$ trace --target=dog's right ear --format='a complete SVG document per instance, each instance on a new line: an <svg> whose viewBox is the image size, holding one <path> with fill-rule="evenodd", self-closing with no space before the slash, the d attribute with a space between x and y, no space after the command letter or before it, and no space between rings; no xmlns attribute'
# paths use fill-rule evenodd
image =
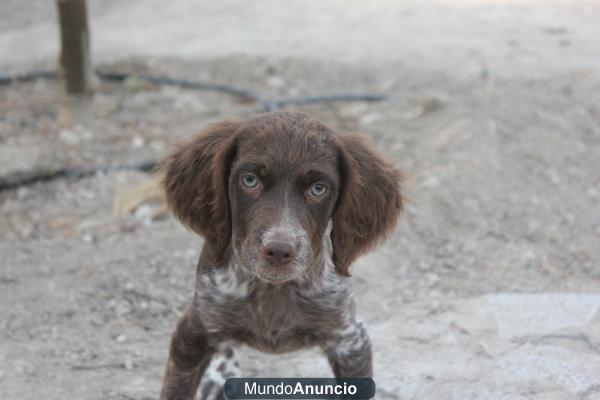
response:
<svg viewBox="0 0 600 400"><path fill-rule="evenodd" d="M227 189L230 165L235 155L236 142L235 133L241 124L229 122L221 122L209 126L196 137L177 146L174 152L165 158L162 164L163 179L162 184L166 194L167 203L175 216L186 226L203 237L215 260L220 262L229 243L231 234L231 220Z"/></svg>

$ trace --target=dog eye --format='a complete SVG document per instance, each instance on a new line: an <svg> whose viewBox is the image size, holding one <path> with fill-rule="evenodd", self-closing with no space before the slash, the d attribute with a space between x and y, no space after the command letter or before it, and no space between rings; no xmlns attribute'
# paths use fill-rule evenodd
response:
<svg viewBox="0 0 600 400"><path fill-rule="evenodd" d="M321 197L326 194L327 190L328 190L327 186L321 183L316 183L311 186L310 191L311 195L315 197Z"/></svg>
<svg viewBox="0 0 600 400"><path fill-rule="evenodd" d="M247 174L242 176L242 183L248 188L252 189L258 186L258 179L255 175Z"/></svg>

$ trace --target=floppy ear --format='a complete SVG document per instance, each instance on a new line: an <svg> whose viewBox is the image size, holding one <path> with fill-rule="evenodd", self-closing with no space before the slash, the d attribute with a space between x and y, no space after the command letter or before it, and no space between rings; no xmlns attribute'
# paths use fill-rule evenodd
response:
<svg viewBox="0 0 600 400"><path fill-rule="evenodd" d="M235 153L235 132L239 128L239 124L228 122L212 124L194 138L177 146L174 152L165 158L162 165L164 177L162 183L166 196L167 202L174 215L186 226L203 237L216 261L220 261L229 243L231 232L231 223L230 210L227 192L227 184L230 166Z"/></svg>
<svg viewBox="0 0 600 400"><path fill-rule="evenodd" d="M331 235L333 246L333 260L337 270L341 275L349 276L348 269L351 263L361 255L367 252L389 235L395 226L403 204L400 184L402 179L402 174L397 170L380 154L373 147L364 137L357 135L340 135L341 145L339 162L342 181L339 198L333 217L333 227Z"/></svg>

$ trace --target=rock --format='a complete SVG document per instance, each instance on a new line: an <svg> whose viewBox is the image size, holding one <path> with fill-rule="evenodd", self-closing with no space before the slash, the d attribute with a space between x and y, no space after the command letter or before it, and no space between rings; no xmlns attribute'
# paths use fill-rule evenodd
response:
<svg viewBox="0 0 600 400"><path fill-rule="evenodd" d="M525 336L548 334L564 329L587 326L598 312L600 305L600 294L558 294L500 294L486 296L486 303L490 306L498 326L499 335L506 338L513 338Z"/></svg>
<svg viewBox="0 0 600 400"><path fill-rule="evenodd" d="M114 217L121 218L130 214L145 204L153 202L164 203L164 197L160 183L160 176L153 176L152 178L140 184L126 188L117 193L113 201L113 208L112 213ZM146 209L141 209L139 217L144 217Z"/></svg>
<svg viewBox="0 0 600 400"><path fill-rule="evenodd" d="M140 148L144 146L145 145L145 141L143 137L139 135L136 135L132 138L131 145L134 148Z"/></svg>
<svg viewBox="0 0 600 400"><path fill-rule="evenodd" d="M94 133L90 130L80 125L77 125L71 128L64 128L59 131L59 139L68 145L76 145L83 141L91 141L94 137Z"/></svg>
<svg viewBox="0 0 600 400"><path fill-rule="evenodd" d="M426 114L435 112L441 110L444 106L444 102L441 98L433 96L426 98L422 101L421 105L422 105L423 114Z"/></svg>
<svg viewBox="0 0 600 400"><path fill-rule="evenodd" d="M89 244L94 243L95 239L93 235L88 233L84 234L83 234L81 238L83 242L87 243Z"/></svg>
<svg viewBox="0 0 600 400"><path fill-rule="evenodd" d="M267 79L267 85L271 86L269 87L278 88L283 87L285 84L285 82L283 78L279 76L272 76Z"/></svg>
<svg viewBox="0 0 600 400"><path fill-rule="evenodd" d="M49 176L63 169L66 163L66 154L57 147L49 146L46 144L37 144L33 143L16 145L6 144L0 146L0 179L0 188L8 186L18 185L18 183L38 177Z"/></svg>
<svg viewBox="0 0 600 400"><path fill-rule="evenodd" d="M494 375L508 382L529 382L530 386L532 382L549 387L559 387L573 395L582 394L600 387L600 359L597 354L591 353L584 354L553 346L537 346L529 344L511 351L497 361Z"/></svg>
<svg viewBox="0 0 600 400"><path fill-rule="evenodd" d="M434 175L430 175L425 179L421 185L425 188L426 188L430 189L438 187L441 183L440 178Z"/></svg>
<svg viewBox="0 0 600 400"><path fill-rule="evenodd" d="M375 122L379 121L383 118L382 117L381 113L375 112L370 112L360 118L360 121L361 125L368 125Z"/></svg>

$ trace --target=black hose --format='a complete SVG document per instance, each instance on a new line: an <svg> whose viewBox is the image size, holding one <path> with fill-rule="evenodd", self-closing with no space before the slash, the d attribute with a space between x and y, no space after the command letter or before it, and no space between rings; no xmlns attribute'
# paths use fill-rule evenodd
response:
<svg viewBox="0 0 600 400"><path fill-rule="evenodd" d="M266 98L251 90L230 85L218 84L159 76L143 75L130 75L125 73L97 71L96 74L100 79L111 82L122 82L131 77L157 85L175 86L193 90L210 91L228 94L252 101L255 101L261 104L261 111L273 111L293 105L304 105L320 103L339 102L375 102L384 101L388 99L387 95L367 94L342 94L322 95L293 98L271 99ZM58 74L52 71L34 71L32 72L10 76L5 74L0 74L0 86L5 86L14 83L21 83L34 81L38 79L58 79Z"/></svg>
<svg viewBox="0 0 600 400"><path fill-rule="evenodd" d="M97 75L100 79L111 82L122 82L132 77L157 85L175 86L187 89L218 92L232 95L244 99L261 103L260 111L273 111L294 105L303 105L334 102L378 102L387 100L389 96L372 94L340 94L311 96L292 98L268 99L253 91L235 86L148 75L132 75L116 72L96 71ZM40 182L66 178L80 178L92 175L97 172L110 172L120 170L138 170L148 172L153 171L158 163L154 160L150 160L139 163L129 164L114 164L102 166L75 168L65 168L53 171L37 172L29 176L9 177L0 177L0 191L7 190ZM30 82L40 79L58 79L58 74L53 71L34 71L12 76L0 73L0 86L5 86L15 83L23 83Z"/></svg>
<svg viewBox="0 0 600 400"><path fill-rule="evenodd" d="M157 163L155 160L148 160L135 163L115 164L110 164L92 167L67 167L50 171L37 171L29 175L20 174L15 177L0 177L0 191L15 189L19 187L32 185L37 183L69 178L78 179L94 175L99 172L104 173L126 170L136 170L146 172L151 172L156 169Z"/></svg>
<svg viewBox="0 0 600 400"><path fill-rule="evenodd" d="M175 86L188 89L207 91L211 91L229 94L239 97L261 102L259 95L249 90L230 85L216 84L181 79L177 79L166 77L158 77L141 74L143 75L135 75L136 78L157 85L162 85ZM103 72L100 71L96 74L103 80L115 82L121 82L129 78L131 76L123 73Z"/></svg>
<svg viewBox="0 0 600 400"><path fill-rule="evenodd" d="M377 102L386 100L389 98L384 95L360 94L336 94L332 95L311 96L296 98L287 98L263 101L265 111L273 111L292 105L305 105L318 103L339 102Z"/></svg>

